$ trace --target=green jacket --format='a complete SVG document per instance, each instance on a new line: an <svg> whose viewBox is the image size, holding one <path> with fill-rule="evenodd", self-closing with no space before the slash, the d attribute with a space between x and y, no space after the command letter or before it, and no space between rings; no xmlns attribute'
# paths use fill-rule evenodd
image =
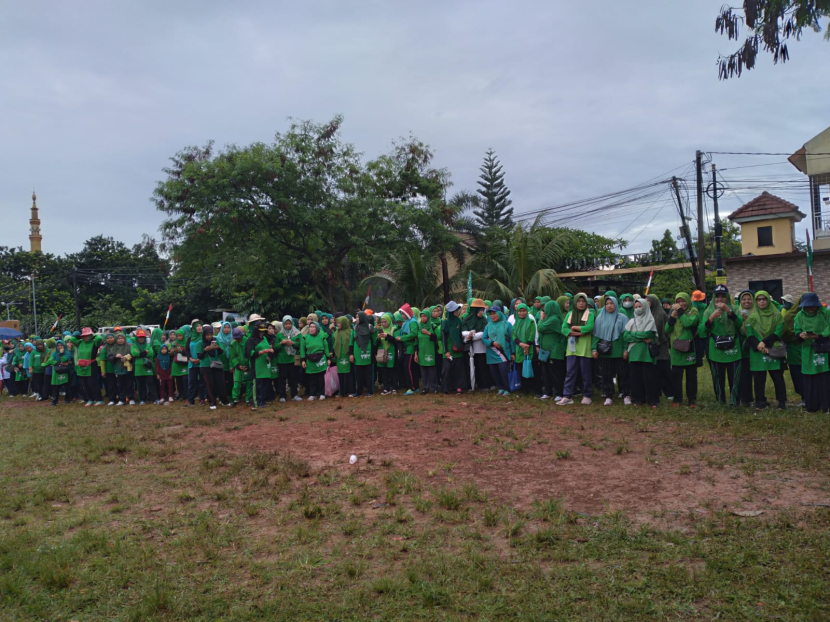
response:
<svg viewBox="0 0 830 622"><path fill-rule="evenodd" d="M71 341L75 347L76 351L76 374L80 377L90 377L92 374L92 365L82 366L78 364L81 360L96 361L97 349L101 345L103 340L100 335L94 335L89 341L85 341L83 338L67 337L67 341Z"/></svg>
<svg viewBox="0 0 830 622"><path fill-rule="evenodd" d="M300 341L300 355L302 360L306 362L306 374L315 374L325 372L328 366L328 360L330 356L328 335L324 333L319 333L316 335L309 334L303 335ZM308 357L312 354L323 354L318 362L311 361Z"/></svg>
<svg viewBox="0 0 830 622"><path fill-rule="evenodd" d="M669 346L672 366L685 366L696 365L695 338L700 321L700 316L696 309L692 307L687 307L687 311L691 308L691 312L678 312L677 319L670 315L667 323L665 329L669 339ZM691 349L687 352L681 352L673 348L674 341L677 339L691 341Z"/></svg>
<svg viewBox="0 0 830 622"><path fill-rule="evenodd" d="M418 340L418 322L414 319L403 322L405 327L408 323L411 331L405 335L402 328L399 334L400 340L403 344L405 354L414 354L417 348Z"/></svg>
<svg viewBox="0 0 830 622"><path fill-rule="evenodd" d="M700 323L699 334L708 343L707 356L710 361L718 363L727 363L739 361L742 357L740 340L741 336L740 328L743 324L742 314L730 306L729 315L717 317L713 322L710 317L715 309L712 303L707 308ZM731 336L735 341L734 347L728 350L722 350L715 347L715 336Z"/></svg>
<svg viewBox="0 0 830 622"><path fill-rule="evenodd" d="M438 345L440 337L436 332L431 322L429 320L425 323L418 323L417 334L417 342L418 364L423 367L430 367L435 366L440 356ZM427 330L429 334L425 335L420 331ZM441 329L438 329L439 334Z"/></svg>
<svg viewBox="0 0 830 622"><path fill-rule="evenodd" d="M814 347L816 341L812 339L808 339L803 341L802 350L802 373L808 375L816 375L830 371L830 355L823 353L816 353ZM794 324L794 331L797 336L803 332L813 332L804 329L805 320L812 320L812 318L807 318L804 311L800 311L796 316ZM830 318L827 311L822 309L818 311L818 314L824 314L824 328L820 330L814 331L821 337L830 337ZM814 320L809 323L814 323Z"/></svg>
<svg viewBox="0 0 830 622"><path fill-rule="evenodd" d="M70 362L73 360L71 354L65 350L64 355L60 355L56 348L49 360L49 364L54 366L62 362ZM54 385L63 385L68 383L70 379L68 374L59 374L55 372L53 366L52 383Z"/></svg>
<svg viewBox="0 0 830 622"><path fill-rule="evenodd" d="M588 316L584 325L579 327L582 336L575 339L575 350L572 351L568 345L570 332L570 322L572 314L577 311L574 309L567 314L563 322L561 331L565 339L566 347L565 356L579 356L588 358L592 358L593 346L592 332L594 327L595 319L595 313L593 309L588 309Z"/></svg>
<svg viewBox="0 0 830 622"><path fill-rule="evenodd" d="M153 345L146 340L143 344L135 343L131 346L130 353L133 359L134 371L136 377L151 377L155 375L155 357L157 353ZM149 364L145 362L149 360Z"/></svg>
<svg viewBox="0 0 830 622"><path fill-rule="evenodd" d="M623 337L626 342L630 344L628 362L656 363L656 359L651 356L648 345L644 340L648 339L655 343L658 337L657 332L651 331L637 331L635 332L625 331Z"/></svg>
<svg viewBox="0 0 830 622"><path fill-rule="evenodd" d="M372 353L376 346L377 342L377 333L373 331L370 335L370 339L366 346L366 349L361 349L356 341L356 336L353 330L350 337L350 351L354 358L354 365L359 366L372 365Z"/></svg>
<svg viewBox="0 0 830 622"><path fill-rule="evenodd" d="M539 348L550 352L549 360L564 360L565 356L565 351L566 339L562 333L562 325L563 321L560 307L556 301L550 301L544 306L545 318L537 323L537 329L539 336Z"/></svg>
<svg viewBox="0 0 830 622"><path fill-rule="evenodd" d="M254 367L255 377L258 379L271 379L270 358L270 353L263 353L263 350L270 350L272 346L268 343L267 338L263 337L259 343L253 348L252 355L254 362ZM244 347L243 349L243 357L244 355Z"/></svg>

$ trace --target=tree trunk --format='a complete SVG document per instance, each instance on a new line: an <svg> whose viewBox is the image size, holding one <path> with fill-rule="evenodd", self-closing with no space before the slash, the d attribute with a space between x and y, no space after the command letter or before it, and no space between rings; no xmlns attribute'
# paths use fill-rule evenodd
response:
<svg viewBox="0 0 830 622"><path fill-rule="evenodd" d="M450 299L450 287L449 282L450 280L448 270L448 263L446 255L442 253L441 257L442 273L443 290L444 298L444 306L448 303Z"/></svg>

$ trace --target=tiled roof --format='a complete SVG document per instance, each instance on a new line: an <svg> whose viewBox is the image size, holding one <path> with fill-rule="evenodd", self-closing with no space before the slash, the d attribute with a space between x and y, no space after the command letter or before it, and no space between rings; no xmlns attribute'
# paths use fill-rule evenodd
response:
<svg viewBox="0 0 830 622"><path fill-rule="evenodd" d="M781 198L764 191L761 195L750 201L728 216L729 220L734 220L786 214L792 214L792 216L800 216L799 220L807 216L799 210L797 206Z"/></svg>

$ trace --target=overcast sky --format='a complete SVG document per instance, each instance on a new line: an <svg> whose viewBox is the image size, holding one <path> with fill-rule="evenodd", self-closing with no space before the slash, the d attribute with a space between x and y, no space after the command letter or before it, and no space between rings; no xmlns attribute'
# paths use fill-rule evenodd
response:
<svg viewBox="0 0 830 622"><path fill-rule="evenodd" d="M388 150L392 139L412 133L435 149L438 164L451 170L455 190L474 189L483 154L491 146L502 160L517 214L630 187L691 164L695 150L792 152L830 124L829 43L810 31L790 48L792 60L781 67L762 56L756 69L735 80L718 82L715 62L719 51L732 51L737 45L714 33L714 19L723 0L645 0L635 3L606 0L591 3L424 0L408 3L391 1L225 2L212 1L68 2L5 2L0 37L0 245L28 247L29 196L35 186L41 211L44 252L77 252L88 237L103 233L133 245L145 233L157 236L162 217L149 200L169 156L187 145L267 142L294 117L326 121L339 112L345 115L345 137L370 159ZM677 217L666 193L630 207L569 224L631 241L628 251L646 250L666 227L677 229ZM741 169L734 167L783 162L785 157L713 156L727 179L797 179L800 174L788 164ZM806 214L810 205L806 189L799 185L773 192L797 203ZM741 204L727 196L722 207L727 213ZM753 186L740 193L744 201L761 191Z"/></svg>

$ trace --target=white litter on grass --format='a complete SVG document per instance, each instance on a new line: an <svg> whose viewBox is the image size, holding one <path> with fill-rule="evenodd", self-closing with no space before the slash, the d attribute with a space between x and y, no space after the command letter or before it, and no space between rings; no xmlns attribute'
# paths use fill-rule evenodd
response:
<svg viewBox="0 0 830 622"><path fill-rule="evenodd" d="M355 455L351 455L349 461L350 464L355 464L357 461L357 456Z"/></svg>

